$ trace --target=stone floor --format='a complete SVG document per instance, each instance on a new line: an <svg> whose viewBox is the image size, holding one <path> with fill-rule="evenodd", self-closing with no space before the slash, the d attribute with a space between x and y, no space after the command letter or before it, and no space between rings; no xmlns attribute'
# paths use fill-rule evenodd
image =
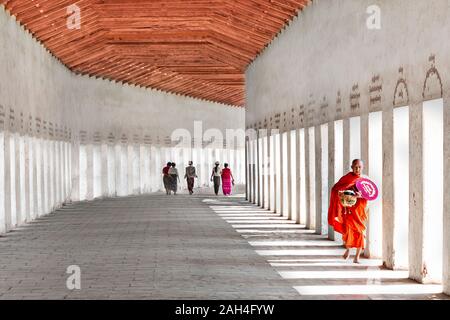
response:
<svg viewBox="0 0 450 320"><path fill-rule="evenodd" d="M167 196L163 194L98 200L70 205L13 231L0 239L0 299L300 299L349 298L353 299L382 298L409 298L426 299L449 298L441 294L433 294L441 288L434 286L422 286L405 279L405 274L381 269L378 261L366 260L360 267L339 259L342 249L334 243L326 240L283 218L246 203L242 196L216 197L208 191L190 195ZM81 290L67 290L66 281L71 275L65 272L70 265L79 266L81 271Z"/></svg>

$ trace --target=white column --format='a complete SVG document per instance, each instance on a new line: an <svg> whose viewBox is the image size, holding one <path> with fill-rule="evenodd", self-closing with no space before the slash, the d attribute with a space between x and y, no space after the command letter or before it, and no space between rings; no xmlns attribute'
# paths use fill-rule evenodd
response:
<svg viewBox="0 0 450 320"><path fill-rule="evenodd" d="M315 230L316 223L315 219L316 207L316 191L315 187L316 183L316 175L315 160L316 156L315 151L315 131L314 127L310 127L305 131L306 137L306 143L307 165L306 169L307 185L307 207L306 228L311 230Z"/></svg>
<svg viewBox="0 0 450 320"><path fill-rule="evenodd" d="M24 135L20 138L20 179L21 183L20 186L21 208L21 223L24 223L30 220L30 206L29 202L30 198L29 189L29 165L28 167L29 162L28 137Z"/></svg>
<svg viewBox="0 0 450 320"><path fill-rule="evenodd" d="M93 200L94 196L94 147L92 143L88 143L85 147L86 149L86 200L91 201L89 200Z"/></svg>
<svg viewBox="0 0 450 320"><path fill-rule="evenodd" d="M102 158L102 148L101 144L94 143L92 147L93 153L93 161L92 159L93 166L92 170L93 176L93 198L97 198L101 197L103 192L102 185L102 175L103 171Z"/></svg>
<svg viewBox="0 0 450 320"><path fill-rule="evenodd" d="M270 131L269 129L266 133L265 144L265 158L264 162L265 170L265 184L266 190L265 194L266 198L266 202L265 209L266 209L270 210L271 206L271 165L272 167L270 156L270 144L271 142Z"/></svg>
<svg viewBox="0 0 450 320"><path fill-rule="evenodd" d="M140 150L139 145L135 144L132 144L132 151L133 149L132 156L133 154L132 161L133 183L133 194L136 195L140 194L141 187L140 186L141 175L140 168ZM182 166L181 162L177 160L178 161L177 166L180 171Z"/></svg>
<svg viewBox="0 0 450 320"><path fill-rule="evenodd" d="M108 185L106 191L106 196L110 197L114 197L117 195L116 178L116 167L115 146L112 144L107 144L107 167Z"/></svg>
<svg viewBox="0 0 450 320"><path fill-rule="evenodd" d="M259 185L258 192L258 206L260 207L264 207L264 178L263 163L264 159L263 154L264 150L263 141L263 136L261 131L259 131L258 146L258 156L257 160L258 164L258 187Z"/></svg>
<svg viewBox="0 0 450 320"><path fill-rule="evenodd" d="M301 204L302 199L301 194L302 190L301 185L301 180L303 179L301 169L301 158L304 157L304 152L302 152L301 147L301 137L300 133L301 129L296 129L296 135L295 133L296 139L295 143L296 145L296 182L295 180L297 193L296 198L296 214L295 212L296 220L296 224L300 224L302 223L301 218L301 208L302 202Z"/></svg>
<svg viewBox="0 0 450 320"><path fill-rule="evenodd" d="M322 141L321 130L320 126L314 126L314 138L315 146L314 144L315 160L314 164L315 166L315 190L314 188L315 196L315 230L316 234L322 234L322 182Z"/></svg>
<svg viewBox="0 0 450 320"><path fill-rule="evenodd" d="M29 207L27 216L30 222L35 219L37 215L37 202L36 195L37 191L36 174L35 148L35 138L30 135L27 139L28 150L27 165L28 180L27 185L29 198L28 203Z"/></svg>
<svg viewBox="0 0 450 320"><path fill-rule="evenodd" d="M77 140L72 143L71 152L71 186L72 184L71 193L71 197L72 201L80 201L80 172L79 167L80 169L80 144Z"/></svg>
<svg viewBox="0 0 450 320"><path fill-rule="evenodd" d="M54 200L54 208L58 208L61 204L60 197L61 188L60 187L60 156L59 143L58 139L53 141L54 165L54 185L55 183L54 192L55 193Z"/></svg>
<svg viewBox="0 0 450 320"><path fill-rule="evenodd" d="M293 219L292 204L292 198L293 200L292 193L293 190L292 185L292 173L291 154L292 150L291 145L291 132L287 130L286 136L287 134L286 141L286 151L285 155L286 159L285 163L287 164L287 168L285 168L285 172L287 173L287 190L284 191L287 193L286 200L286 207L287 217L290 221L291 220Z"/></svg>
<svg viewBox="0 0 450 320"><path fill-rule="evenodd" d="M409 275L411 279L421 282L424 277L423 270L423 247L424 239L423 231L424 219L423 196L423 153L422 134L423 130L422 115L422 102L413 103L409 108L409 130L410 134L409 138L410 142L409 171L409 194L410 192L409 202ZM385 185L386 173L384 173L385 180L383 181ZM384 215L387 212L383 210ZM385 190L389 187L385 186Z"/></svg>
<svg viewBox="0 0 450 320"><path fill-rule="evenodd" d="M55 200L56 190L55 192L56 187L55 178L55 147L54 149L55 142L52 140L48 140L47 157L48 155L48 174L49 178L48 182L49 192L49 200L48 209L47 213L53 212L55 208L56 201Z"/></svg>
<svg viewBox="0 0 450 320"><path fill-rule="evenodd" d="M277 137L278 137L278 152L279 160L277 170L278 168L277 173L279 184L279 198L278 196L279 204L279 215L283 215L285 204L283 200L284 200L284 193L285 193L283 180L284 162L285 154L284 156L283 139L283 133L280 132Z"/></svg>
<svg viewBox="0 0 450 320"><path fill-rule="evenodd" d="M386 267L392 269L395 263L394 256L394 156L394 148L393 137L394 133L393 124L393 110L391 105L383 110L383 128L382 128L384 140L383 141L383 173L384 177L383 182L384 187L382 192L383 206L383 232L382 230L383 248L382 252L383 262Z"/></svg>
<svg viewBox="0 0 450 320"><path fill-rule="evenodd" d="M450 191L450 148L447 146L450 146L450 94L448 91L444 97L444 196L443 203L444 201L443 230L443 279L444 293L450 296Z"/></svg>
<svg viewBox="0 0 450 320"><path fill-rule="evenodd" d="M275 154L275 136L271 130L271 132L269 136L269 168L269 199L270 211L276 212L276 179L275 175L276 171Z"/></svg>
<svg viewBox="0 0 450 320"><path fill-rule="evenodd" d="M109 196L109 176L108 149L108 144L104 142L103 142L100 147L101 157L101 191L102 189L101 196L105 198Z"/></svg>
<svg viewBox="0 0 450 320"><path fill-rule="evenodd" d="M134 194L134 150L133 145L131 142L127 147L127 169L128 185L127 194L130 195Z"/></svg>
<svg viewBox="0 0 450 320"><path fill-rule="evenodd" d="M5 202L6 198L6 185L5 172L6 174L5 165L5 131L0 131L0 234L6 233L6 206Z"/></svg>
<svg viewBox="0 0 450 320"><path fill-rule="evenodd" d="M45 196L44 173L44 164L43 143L43 139L36 137L35 142L36 174L36 194L37 216L39 217L45 214Z"/></svg>
<svg viewBox="0 0 450 320"><path fill-rule="evenodd" d="M25 222L26 218L26 197L27 199L25 184L25 149L24 138L18 132L16 135L16 195L17 221L17 225L21 225Z"/></svg>
<svg viewBox="0 0 450 320"><path fill-rule="evenodd" d="M328 189L331 193L331 190L334 185L335 169L335 165L336 161L335 156L336 155L335 148L337 147L335 141L335 122L331 120L328 124ZM328 239L333 241L336 239L335 234L333 227L328 225ZM329 205L330 195L327 200ZM328 221L325 222L328 224Z"/></svg>
<svg viewBox="0 0 450 320"><path fill-rule="evenodd" d="M18 186L19 185L18 176L19 171L17 165L18 145L17 147L16 133L11 133L10 138L10 173L11 177L10 182L11 198L10 196L11 206L11 228L17 227L17 212L18 207L20 208L20 204L18 205L18 200L17 196L19 191Z"/></svg>
<svg viewBox="0 0 450 320"><path fill-rule="evenodd" d="M67 189L66 180L66 169L67 171L66 164L66 145L65 141L61 140L60 142L59 140L60 148L60 165L61 169L60 176L61 191L60 194L61 203L64 204L66 200Z"/></svg>
<svg viewBox="0 0 450 320"><path fill-rule="evenodd" d="M382 193L382 180L383 174L382 170L383 156L382 142L383 144L382 123L382 111L378 112L373 112L369 114L368 133L368 167L366 171L371 179L377 184L380 194ZM369 210L366 237L367 240L366 249L364 253L366 257L375 258L382 258L382 199L379 195L378 199L369 203Z"/></svg>

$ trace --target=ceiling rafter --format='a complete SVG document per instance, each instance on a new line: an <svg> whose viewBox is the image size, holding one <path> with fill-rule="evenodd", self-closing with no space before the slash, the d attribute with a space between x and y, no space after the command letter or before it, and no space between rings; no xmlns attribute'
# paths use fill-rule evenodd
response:
<svg viewBox="0 0 450 320"><path fill-rule="evenodd" d="M309 4L312 0L0 0L0 4L22 25L55 56L70 69L77 73L129 84L237 106L245 106L245 69L273 39L288 22ZM80 28L70 29L66 25L70 14L66 8L74 4L80 8L81 18Z"/></svg>

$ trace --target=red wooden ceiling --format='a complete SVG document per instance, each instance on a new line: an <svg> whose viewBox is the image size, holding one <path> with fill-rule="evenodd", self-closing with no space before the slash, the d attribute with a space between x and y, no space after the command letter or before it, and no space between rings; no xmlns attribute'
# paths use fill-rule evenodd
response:
<svg viewBox="0 0 450 320"><path fill-rule="evenodd" d="M308 4L311 0L0 0L10 13L72 71L117 81L237 106L245 106L244 84L246 67L293 17ZM67 7L74 4L81 8L81 26L80 30L67 28Z"/></svg>

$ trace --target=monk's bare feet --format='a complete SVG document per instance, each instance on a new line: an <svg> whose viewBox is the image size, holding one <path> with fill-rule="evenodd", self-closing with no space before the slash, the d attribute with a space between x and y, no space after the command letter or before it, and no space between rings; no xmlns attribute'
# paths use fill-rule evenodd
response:
<svg viewBox="0 0 450 320"><path fill-rule="evenodd" d="M343 257L346 261L348 259L350 254L350 251L351 250L347 249L344 254Z"/></svg>
<svg viewBox="0 0 450 320"><path fill-rule="evenodd" d="M360 260L355 258L353 261L353 263L358 264L362 263L360 261Z"/></svg>

